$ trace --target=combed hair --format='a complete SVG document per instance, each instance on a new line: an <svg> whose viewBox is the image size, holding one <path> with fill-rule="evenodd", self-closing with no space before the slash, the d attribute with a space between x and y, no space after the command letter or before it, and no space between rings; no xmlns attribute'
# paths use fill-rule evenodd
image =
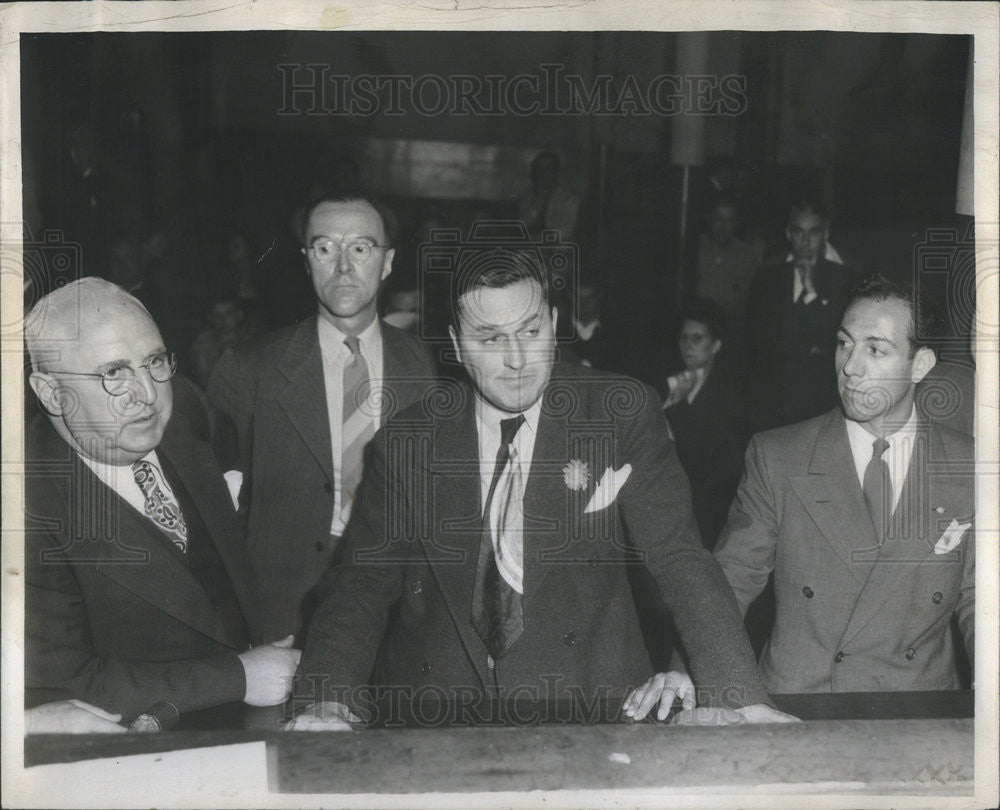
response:
<svg viewBox="0 0 1000 810"><path fill-rule="evenodd" d="M535 281L540 285L545 305L549 304L549 286L547 269L537 251L513 247L500 247L466 252L460 257L457 270L451 286L451 322L457 332L460 310L460 299L469 292L482 288L502 289L524 280Z"/></svg>
<svg viewBox="0 0 1000 810"><path fill-rule="evenodd" d="M396 229L396 217L390 209L378 200L361 191L349 190L339 190L326 192L308 201L304 207L302 217L298 224L299 231L298 236L300 241L304 246L306 227L313 213L319 205L356 202L363 202L372 206L379 216L386 236L387 247L391 247L395 243Z"/></svg>
<svg viewBox="0 0 1000 810"><path fill-rule="evenodd" d="M936 336L938 321L937 315L930 306L921 304L914 287L910 283L893 280L879 273L873 273L864 276L857 281L851 291L848 308L857 300L869 300L877 302L895 300L906 304L910 313L910 322L908 337L911 347L911 354L920 348L931 348Z"/></svg>

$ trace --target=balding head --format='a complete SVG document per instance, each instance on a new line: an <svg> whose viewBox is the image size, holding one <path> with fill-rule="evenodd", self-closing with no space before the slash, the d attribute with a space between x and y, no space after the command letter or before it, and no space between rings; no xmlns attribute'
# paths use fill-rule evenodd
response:
<svg viewBox="0 0 1000 810"><path fill-rule="evenodd" d="M25 334L33 369L29 382L58 434L81 455L107 464L125 465L141 458L158 445L172 413L172 390L165 359L166 349L155 323L141 303L118 286L96 278L86 278L56 290L40 300L25 319ZM156 371L159 380L154 380L149 368L166 370L166 374Z"/></svg>
<svg viewBox="0 0 1000 810"><path fill-rule="evenodd" d="M85 277L56 289L39 300L26 316L24 324L24 335L33 371L43 371L55 366L57 360L100 322L113 319L128 310L144 313L152 320L142 303L117 284L95 277Z"/></svg>

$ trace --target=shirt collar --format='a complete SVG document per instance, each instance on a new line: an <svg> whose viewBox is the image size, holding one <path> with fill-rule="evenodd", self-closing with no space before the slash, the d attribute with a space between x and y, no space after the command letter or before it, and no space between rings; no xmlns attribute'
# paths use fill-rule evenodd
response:
<svg viewBox="0 0 1000 810"><path fill-rule="evenodd" d="M485 430L485 435L489 436L492 444L499 445L500 439L500 421L517 415L500 410L487 402L477 393L475 400L477 423L481 436ZM527 427L533 434L537 433L542 397L529 408L522 412L525 422L522 428ZM518 439L522 434L521 430L518 430Z"/></svg>
<svg viewBox="0 0 1000 810"><path fill-rule="evenodd" d="M319 341L331 348L338 347L345 352L349 351L344 342L348 335L343 332L321 313L317 318ZM364 329L358 336L360 351L366 356L370 354L372 345L379 335L378 324L379 319L375 317L369 326Z"/></svg>

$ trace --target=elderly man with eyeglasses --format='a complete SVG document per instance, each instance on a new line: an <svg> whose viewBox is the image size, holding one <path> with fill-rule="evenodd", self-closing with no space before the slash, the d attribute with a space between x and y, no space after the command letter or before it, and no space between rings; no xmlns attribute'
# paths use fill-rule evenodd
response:
<svg viewBox="0 0 1000 810"><path fill-rule="evenodd" d="M391 274L394 252L383 213L375 203L359 195L326 195L305 208L301 250L317 299L317 315L290 327L233 348L218 360L208 386L209 401L234 420L239 438L239 462L229 477L242 480L238 502L247 523L247 545L261 595L262 623L266 633L281 637L293 632L300 641L316 604L315 586L326 569L339 558L342 538L362 475L364 449L378 428L393 414L418 400L437 377L432 357L418 337L391 326L377 317L378 287Z"/></svg>
<svg viewBox="0 0 1000 810"><path fill-rule="evenodd" d="M171 704L175 714L241 701L257 706L277 705L285 701L299 656L290 638L260 645L257 598L239 524L226 484L208 446L190 436L184 418L172 419L175 358L164 346L159 330L141 303L118 286L92 277L59 288L40 300L26 317L24 329L32 370L29 381L42 409L26 431L25 502L25 701L28 708L53 701L82 700L129 723L158 704Z"/></svg>

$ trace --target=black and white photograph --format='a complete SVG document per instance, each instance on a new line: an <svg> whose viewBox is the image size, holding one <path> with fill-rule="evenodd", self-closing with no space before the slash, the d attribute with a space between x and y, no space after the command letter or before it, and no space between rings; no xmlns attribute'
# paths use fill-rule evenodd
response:
<svg viewBox="0 0 1000 810"><path fill-rule="evenodd" d="M3 316L3 774L5 807L995 807L1000 799L998 616L1000 565L1000 314L1000 5L973 1L441 2L70 2L0 4L0 276Z"/></svg>

